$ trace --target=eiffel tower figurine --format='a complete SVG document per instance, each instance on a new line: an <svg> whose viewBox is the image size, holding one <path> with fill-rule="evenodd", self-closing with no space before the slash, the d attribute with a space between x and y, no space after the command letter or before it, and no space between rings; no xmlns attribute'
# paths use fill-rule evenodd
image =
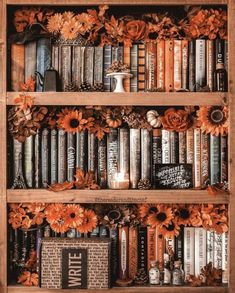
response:
<svg viewBox="0 0 235 293"><path fill-rule="evenodd" d="M27 188L25 182L25 180L23 176L22 159L22 153L20 152L18 156L18 169L17 174L13 182L13 184L11 188L12 189L25 189Z"/></svg>

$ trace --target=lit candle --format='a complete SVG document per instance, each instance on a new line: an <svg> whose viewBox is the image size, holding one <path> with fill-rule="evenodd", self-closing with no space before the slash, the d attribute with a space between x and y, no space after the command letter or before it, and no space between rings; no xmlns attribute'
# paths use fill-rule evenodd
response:
<svg viewBox="0 0 235 293"><path fill-rule="evenodd" d="M113 189L129 189L129 179L123 174L125 173L118 172L120 173L115 173L112 180L111 181L110 188Z"/></svg>

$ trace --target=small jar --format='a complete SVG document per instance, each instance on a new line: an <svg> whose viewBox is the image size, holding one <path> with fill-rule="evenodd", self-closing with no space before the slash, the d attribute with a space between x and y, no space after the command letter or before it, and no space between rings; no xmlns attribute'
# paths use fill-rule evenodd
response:
<svg viewBox="0 0 235 293"><path fill-rule="evenodd" d="M150 265L151 265L149 272L149 281L150 285L159 285L160 283L160 272L158 268L157 263L156 261L152 261Z"/></svg>
<svg viewBox="0 0 235 293"><path fill-rule="evenodd" d="M170 262L169 256L168 254L164 254L164 272L163 281L163 285L170 285L171 283L171 277Z"/></svg>
<svg viewBox="0 0 235 293"><path fill-rule="evenodd" d="M172 284L175 286L182 286L184 283L184 273L181 267L181 261L175 261L174 264L174 269L172 275Z"/></svg>

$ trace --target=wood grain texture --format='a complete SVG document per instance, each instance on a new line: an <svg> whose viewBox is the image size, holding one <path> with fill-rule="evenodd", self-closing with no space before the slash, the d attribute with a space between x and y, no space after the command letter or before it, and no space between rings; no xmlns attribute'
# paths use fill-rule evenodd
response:
<svg viewBox="0 0 235 293"><path fill-rule="evenodd" d="M202 93L188 92L174 92L170 93L164 92L150 93L146 92L128 93L96 92L64 92L60 93L56 92L33 92L28 94L35 98L34 102L37 105L117 105L121 106L128 105L141 105L145 106L164 105L220 105L224 104L224 99L227 99L227 94L223 93L213 92L215 93L207 92ZM14 105L14 99L20 94L16 92L7 92L7 105Z"/></svg>
<svg viewBox="0 0 235 293"><path fill-rule="evenodd" d="M184 293L188 292L193 293L228 293L228 289L225 287L166 287L168 286L160 287L132 287L126 288L128 287L120 288L113 288L109 290L87 290L81 289L83 290L75 289L77 290L69 289L70 290L62 289L47 289L31 287L30 288L15 286L16 287L11 286L9 287L8 288L8 293L108 293L106 292L115 293L170 293Z"/></svg>
<svg viewBox="0 0 235 293"><path fill-rule="evenodd" d="M20 202L67 202L90 203L147 203L145 202L154 203L224 203L228 203L229 199L228 195L218 195L215 197L208 195L207 191L203 190L132 190L71 190L60 192L53 192L42 189L13 190L8 188L7 193L7 203Z"/></svg>

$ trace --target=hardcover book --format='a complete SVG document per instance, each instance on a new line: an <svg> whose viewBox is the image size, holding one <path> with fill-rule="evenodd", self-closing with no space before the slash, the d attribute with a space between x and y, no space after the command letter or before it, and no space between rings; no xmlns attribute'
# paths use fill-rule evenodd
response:
<svg viewBox="0 0 235 293"><path fill-rule="evenodd" d="M113 129L110 129L110 133L108 133L107 138L107 178L108 186L110 189L111 185L111 180L112 180L114 175L117 173L118 169L118 131L119 130L111 128Z"/></svg>
<svg viewBox="0 0 235 293"><path fill-rule="evenodd" d="M151 180L151 139L150 132L146 129L141 129L141 179L147 179Z"/></svg>
<svg viewBox="0 0 235 293"><path fill-rule="evenodd" d="M66 150L66 134L64 130L63 129L59 129L58 132L58 182L61 183L65 182L67 178L67 172L66 165L67 167Z"/></svg>
<svg viewBox="0 0 235 293"><path fill-rule="evenodd" d="M208 183L209 177L209 155L209 135L201 131L201 184L202 188L206 187Z"/></svg>
<svg viewBox="0 0 235 293"><path fill-rule="evenodd" d="M165 89L165 41L163 40L159 40L157 43L157 77L156 75L157 83L157 88Z"/></svg>
<svg viewBox="0 0 235 293"><path fill-rule="evenodd" d="M111 66L112 62L112 49L111 45L105 45L104 48L104 86L105 92L110 92L111 88L111 81L110 77L108 77L107 78L106 73L107 75L106 70Z"/></svg>
<svg viewBox="0 0 235 293"><path fill-rule="evenodd" d="M220 182L220 138L221 137L210 134L210 184L212 185Z"/></svg>
<svg viewBox="0 0 235 293"><path fill-rule="evenodd" d="M210 91L213 91L214 86L213 83L213 76L215 69L214 52L214 40L207 40L206 43L207 58L206 62L207 68L206 70L207 74L207 84L209 87Z"/></svg>
<svg viewBox="0 0 235 293"><path fill-rule="evenodd" d="M163 164L167 164L171 163L171 156L170 139L170 131L162 129L162 162Z"/></svg>
<svg viewBox="0 0 235 293"><path fill-rule="evenodd" d="M129 176L130 164L130 158L129 139L129 130L126 128L119 128L118 131L118 148L119 152L118 169L121 174L124 174L124 176Z"/></svg>
<svg viewBox="0 0 235 293"><path fill-rule="evenodd" d="M94 71L94 47L87 47L85 48L84 61L84 81L89 83L89 84L93 85L94 79L94 75L93 77Z"/></svg>
<svg viewBox="0 0 235 293"><path fill-rule="evenodd" d="M130 81L130 91L133 92L138 92L138 44L133 44L130 50L130 66L131 72L133 75L133 76Z"/></svg>
<svg viewBox="0 0 235 293"><path fill-rule="evenodd" d="M153 188L156 188L155 183L156 169L156 165L162 163L162 147L161 130L159 129L153 129L152 138L152 148L151 152L152 160L152 164L151 168L152 172L152 180Z"/></svg>
<svg viewBox="0 0 235 293"><path fill-rule="evenodd" d="M159 268L162 269L163 269L164 265L164 261L165 245L165 240L164 236L159 233L158 228L156 228L155 231L155 253L156 259L159 264Z"/></svg>
<svg viewBox="0 0 235 293"><path fill-rule="evenodd" d="M189 82L188 84L189 76L189 59L188 44L188 40L182 40L182 82L181 87L184 89L189 89Z"/></svg>
<svg viewBox="0 0 235 293"><path fill-rule="evenodd" d="M52 129L50 133L50 140L51 150L50 154L51 156L50 160L51 166L51 173L50 180L51 184L57 183L58 181L58 130L56 129Z"/></svg>
<svg viewBox="0 0 235 293"><path fill-rule="evenodd" d="M97 180L100 187L101 188L106 188L107 186L107 145L106 136L99 140L98 143L98 161Z"/></svg>
<svg viewBox="0 0 235 293"><path fill-rule="evenodd" d="M141 138L140 133L140 129L130 129L130 187L134 189L136 189L141 176L140 172L141 164L141 141L140 143Z"/></svg>
<svg viewBox="0 0 235 293"><path fill-rule="evenodd" d="M19 91L21 90L20 85L22 83L25 81L25 56L25 46L23 45L15 44L11 44L11 90L14 91Z"/></svg>
<svg viewBox="0 0 235 293"><path fill-rule="evenodd" d="M228 140L227 142L228 137L226 136L222 136L221 134L220 139L220 182L227 182L228 180Z"/></svg>
<svg viewBox="0 0 235 293"><path fill-rule="evenodd" d="M86 171L87 169L87 133L86 131L76 132L76 168L80 168L81 170Z"/></svg>
<svg viewBox="0 0 235 293"><path fill-rule="evenodd" d="M174 90L174 42L171 40L166 40L165 43L165 90L168 92L170 92Z"/></svg>
<svg viewBox="0 0 235 293"><path fill-rule="evenodd" d="M150 90L154 88L156 88L157 84L157 78L156 80L157 72L157 48L156 44L150 42L146 44L146 78L145 76L146 84L146 90Z"/></svg>
<svg viewBox="0 0 235 293"><path fill-rule="evenodd" d="M182 41L180 40L174 40L174 62L173 60L174 66L174 91L180 90L182 87Z"/></svg>
<svg viewBox="0 0 235 293"><path fill-rule="evenodd" d="M176 238L175 236L175 254L176 260L181 260L183 264L184 254L184 228L181 226L179 234Z"/></svg>
<svg viewBox="0 0 235 293"><path fill-rule="evenodd" d="M139 44L138 47L138 91L142 91L142 93L145 89L145 44Z"/></svg>
<svg viewBox="0 0 235 293"><path fill-rule="evenodd" d="M62 90L65 91L65 87L72 82L72 74L71 70L72 68L72 46L68 45L64 45L62 46L61 47L60 70L60 74L61 80Z"/></svg>
<svg viewBox="0 0 235 293"><path fill-rule="evenodd" d="M170 134L170 163L175 164L179 163L179 134L177 132L173 131L171 131Z"/></svg>
<svg viewBox="0 0 235 293"><path fill-rule="evenodd" d="M156 260L156 254L155 235L156 229L149 226L147 228L147 254L148 266L148 270L149 270L151 266L151 262Z"/></svg>
<svg viewBox="0 0 235 293"><path fill-rule="evenodd" d="M94 58L94 84L99 84L103 83L103 47L95 47Z"/></svg>
<svg viewBox="0 0 235 293"><path fill-rule="evenodd" d="M185 164L187 161L187 156L186 158L187 153L186 144L186 131L182 131L184 132L180 132L178 133L179 139L179 163L181 164Z"/></svg>
<svg viewBox="0 0 235 293"><path fill-rule="evenodd" d="M35 165L34 173L34 183L35 188L40 188L41 186L41 175L40 171L41 159L41 134L39 130L38 129L36 135L35 133L34 144L34 167Z"/></svg>
<svg viewBox="0 0 235 293"><path fill-rule="evenodd" d="M84 62L83 63L84 57L84 49L83 51L81 46L74 45L72 51L72 82L78 87L80 86L84 78L83 75L82 77L83 71L82 66Z"/></svg>
<svg viewBox="0 0 235 293"><path fill-rule="evenodd" d="M194 92L196 89L196 85L195 87L196 82L195 77L195 40L191 40L189 43L189 90L190 92Z"/></svg>
<svg viewBox="0 0 235 293"><path fill-rule="evenodd" d="M195 273L193 274L197 275L195 276L200 275L202 267L203 269L205 265L206 267L207 259L207 232L204 228L200 228L196 227L195 230Z"/></svg>
<svg viewBox="0 0 235 293"><path fill-rule="evenodd" d="M128 262L129 268L129 278L131 278L133 279L137 273L138 265L138 247L139 249L138 242L138 228L136 227L130 227L129 230L129 264Z"/></svg>
<svg viewBox="0 0 235 293"><path fill-rule="evenodd" d="M200 128L195 128L194 131L194 187L196 188L200 188L201 186L201 132Z"/></svg>
<svg viewBox="0 0 235 293"><path fill-rule="evenodd" d="M35 74L36 68L36 48L36 41L31 41L25 45L25 81L27 81L32 75L32 78Z"/></svg>
<svg viewBox="0 0 235 293"><path fill-rule="evenodd" d="M74 179L75 172L76 158L76 153L75 138L76 140L75 134L71 133L67 133L67 180L69 181L73 181Z"/></svg>
<svg viewBox="0 0 235 293"><path fill-rule="evenodd" d="M130 69L130 47L124 45L123 51L124 49L123 56L123 63L126 64ZM126 92L130 92L130 80L129 78L125 78L123 82L124 88Z"/></svg>
<svg viewBox="0 0 235 293"><path fill-rule="evenodd" d="M191 227L184 227L184 266L185 278L186 278L190 275L194 275L195 273L195 228Z"/></svg>
<svg viewBox="0 0 235 293"><path fill-rule="evenodd" d="M214 235L214 261L213 266L217 269L222 269L222 254L223 250L222 243L222 238L223 238L222 234L219 234L215 232Z"/></svg>
<svg viewBox="0 0 235 293"><path fill-rule="evenodd" d="M49 132L46 128L42 130L41 141L41 170L42 186L45 188L49 187L48 186L49 180ZM64 179L63 183L65 181Z"/></svg>
<svg viewBox="0 0 235 293"><path fill-rule="evenodd" d="M58 72L60 72L60 59L61 53L60 46L59 46L56 44L52 44L51 51L52 49L52 57L51 55L52 61L51 60L52 64L52 67Z"/></svg>
<svg viewBox="0 0 235 293"><path fill-rule="evenodd" d="M31 137L27 137L24 144L24 168L25 178L26 184L28 188L33 188L33 184L34 184L33 180L34 166L34 136L29 136Z"/></svg>
<svg viewBox="0 0 235 293"><path fill-rule="evenodd" d="M222 271L223 269L222 276L222 282L223 284L227 284L229 281L229 272L228 268L229 256L229 245L228 232L224 232L222 235Z"/></svg>
<svg viewBox="0 0 235 293"><path fill-rule="evenodd" d="M93 172L95 175L96 177L97 167L97 155L96 157L97 151L97 140L95 134L93 133L88 132L88 138L87 142L88 146L88 162L87 166L88 170L89 171Z"/></svg>
<svg viewBox="0 0 235 293"><path fill-rule="evenodd" d="M148 272L147 265L148 265L147 262L147 227L139 226L138 229L138 270L143 269L146 273Z"/></svg>
<svg viewBox="0 0 235 293"><path fill-rule="evenodd" d="M200 91L205 85L206 87L206 40L202 39L197 39L196 42L196 48L195 57L196 55L195 62L195 75L196 87L196 91Z"/></svg>
<svg viewBox="0 0 235 293"><path fill-rule="evenodd" d="M216 232L212 231L207 231L207 254L206 261L208 265L211 261L212 265L214 262L214 233Z"/></svg>
<svg viewBox="0 0 235 293"><path fill-rule="evenodd" d="M194 160L194 134L193 129L188 129L186 132L186 141L187 157L187 163L189 164L193 164Z"/></svg>

